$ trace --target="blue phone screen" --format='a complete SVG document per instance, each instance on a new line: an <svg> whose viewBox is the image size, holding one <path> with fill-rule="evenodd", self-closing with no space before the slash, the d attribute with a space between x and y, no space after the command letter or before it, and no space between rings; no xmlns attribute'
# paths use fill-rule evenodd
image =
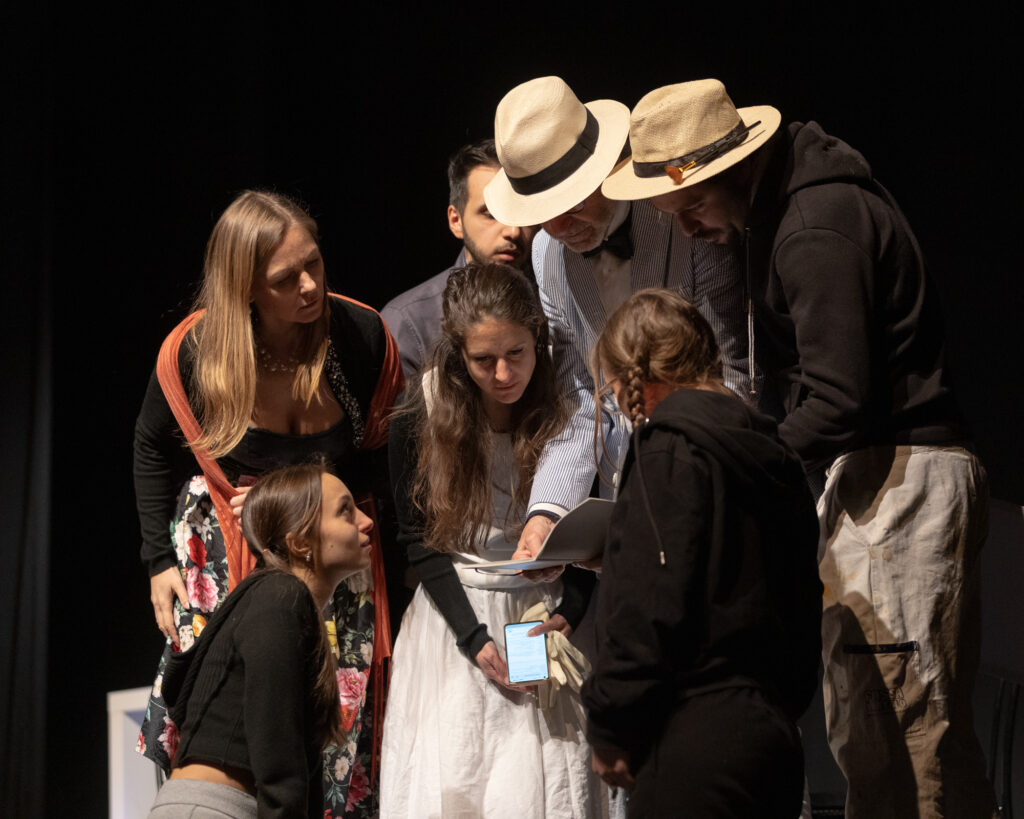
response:
<svg viewBox="0 0 1024 819"><path fill-rule="evenodd" d="M540 624L540 620L532 622L509 624L505 626L505 635L506 657L509 673L509 681L514 683L544 680L548 679L548 667L545 634L532 637L527 636L529 631Z"/></svg>

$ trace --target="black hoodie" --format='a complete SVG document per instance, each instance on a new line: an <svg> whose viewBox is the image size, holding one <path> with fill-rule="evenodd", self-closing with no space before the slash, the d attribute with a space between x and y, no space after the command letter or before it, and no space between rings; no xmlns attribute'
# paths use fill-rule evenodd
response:
<svg viewBox="0 0 1024 819"><path fill-rule="evenodd" d="M770 154L746 227L748 269L759 324L757 360L775 379L785 413L778 432L798 453L809 471L826 466L840 453L874 444L942 444L962 441L966 433L944 373L943 327L935 288L928 278L921 250L899 206L876 180L862 155L812 122L791 124L766 147Z"/></svg>
<svg viewBox="0 0 1024 819"><path fill-rule="evenodd" d="M684 389L672 393L657 405L648 422L634 432L604 554L597 623L597 657L593 674L584 685L583 698L588 711L588 738L595 747L638 748L656 739L668 713L681 699L728 687L759 686L794 719L805 710L816 687L820 647L821 584L817 572L818 523L800 463L792 450L778 439L774 422L733 397L706 391Z"/></svg>

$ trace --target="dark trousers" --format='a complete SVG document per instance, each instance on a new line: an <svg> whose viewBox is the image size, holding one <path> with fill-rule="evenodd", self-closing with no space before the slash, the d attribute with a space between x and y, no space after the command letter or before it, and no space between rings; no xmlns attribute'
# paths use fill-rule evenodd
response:
<svg viewBox="0 0 1024 819"><path fill-rule="evenodd" d="M682 817L703 819L763 817L767 819L797 819L801 812L804 776L803 753L798 731L786 714L755 688L736 688L712 692L684 700L666 719L664 729L636 772L636 785L628 804L628 817Z"/></svg>

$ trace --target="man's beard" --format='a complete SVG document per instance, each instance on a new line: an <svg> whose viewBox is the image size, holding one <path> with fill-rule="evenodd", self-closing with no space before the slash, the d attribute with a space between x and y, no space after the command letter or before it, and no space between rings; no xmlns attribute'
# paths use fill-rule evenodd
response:
<svg viewBox="0 0 1024 819"><path fill-rule="evenodd" d="M495 249L495 254L505 252L515 253L517 258L508 264L521 270L526 260L525 248L523 244L509 243ZM483 264L487 264L494 261L493 255L484 254L479 248L468 236L464 236L463 240L467 253L476 263Z"/></svg>

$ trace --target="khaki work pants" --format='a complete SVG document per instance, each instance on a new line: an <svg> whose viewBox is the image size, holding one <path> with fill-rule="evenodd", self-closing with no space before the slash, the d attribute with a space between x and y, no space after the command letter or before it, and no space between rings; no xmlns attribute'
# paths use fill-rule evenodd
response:
<svg viewBox="0 0 1024 819"><path fill-rule="evenodd" d="M824 698L829 744L848 782L847 819L986 818L994 815L994 791L985 777L983 755L974 731L971 700L980 651L979 556L987 531L987 479L976 458L962 447L876 446L844 454L830 467L818 510L821 523L820 572L824 586L823 619Z"/></svg>

